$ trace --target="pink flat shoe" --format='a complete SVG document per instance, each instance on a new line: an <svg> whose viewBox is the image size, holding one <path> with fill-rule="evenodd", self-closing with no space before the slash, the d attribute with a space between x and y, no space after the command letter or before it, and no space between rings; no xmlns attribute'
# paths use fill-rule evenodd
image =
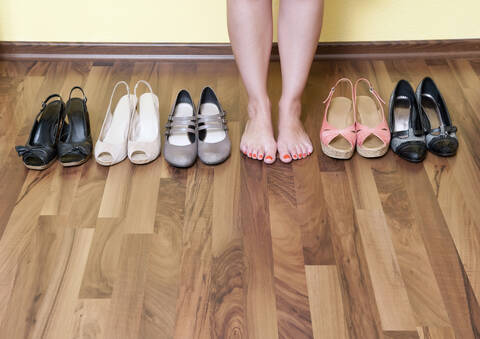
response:
<svg viewBox="0 0 480 339"><path fill-rule="evenodd" d="M384 113L383 104L385 103L367 79L361 78L356 81L354 88L354 97L356 116L357 144L356 148L358 153L363 157L370 158L381 157L388 151L391 135ZM362 82L367 83L369 94L365 88L366 95L358 95L359 85Z"/></svg>
<svg viewBox="0 0 480 339"><path fill-rule="evenodd" d="M356 140L355 115L355 100L353 84L348 78L341 78L331 90L325 101L323 102L326 106L322 126L320 131L320 135L322 150L327 156L338 159L347 159L351 158L355 149ZM350 85L351 93L351 99L344 96L339 96L333 97L334 93L341 82L346 82Z"/></svg>

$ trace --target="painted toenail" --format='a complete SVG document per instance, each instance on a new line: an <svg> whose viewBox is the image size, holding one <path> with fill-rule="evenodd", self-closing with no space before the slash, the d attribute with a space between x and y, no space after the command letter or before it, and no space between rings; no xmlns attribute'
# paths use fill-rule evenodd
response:
<svg viewBox="0 0 480 339"><path fill-rule="evenodd" d="M249 153L249 157L253 156L252 155L252 153Z"/></svg>
<svg viewBox="0 0 480 339"><path fill-rule="evenodd" d="M262 160L263 159L263 155L259 155L258 158L258 159Z"/></svg>
<svg viewBox="0 0 480 339"><path fill-rule="evenodd" d="M284 155L283 158L286 159L290 159L290 155Z"/></svg>
<svg viewBox="0 0 480 339"><path fill-rule="evenodd" d="M306 157L307 155L308 154L304 153L303 156Z"/></svg>
<svg viewBox="0 0 480 339"><path fill-rule="evenodd" d="M294 154L293 157L293 159L296 159L297 157L298 156Z"/></svg>
<svg viewBox="0 0 480 339"><path fill-rule="evenodd" d="M255 159L258 157L256 156L258 155L254 154L251 156Z"/></svg>
<svg viewBox="0 0 480 339"><path fill-rule="evenodd" d="M272 160L274 159L270 156L266 156L266 158L264 159L268 160Z"/></svg>

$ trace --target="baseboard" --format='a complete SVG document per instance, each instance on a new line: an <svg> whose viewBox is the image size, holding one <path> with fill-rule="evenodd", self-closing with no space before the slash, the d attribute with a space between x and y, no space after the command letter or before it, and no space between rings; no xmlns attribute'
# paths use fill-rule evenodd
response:
<svg viewBox="0 0 480 339"><path fill-rule="evenodd" d="M133 61L144 60L154 61L159 60L233 60L232 48L229 43L181 44L151 43L76 43L54 42L0 42L0 59L5 60L100 60L104 61L121 60L129 60ZM480 57L480 39L463 39L459 40L437 40L370 42L355 42L319 43L317 49L315 58L319 60L326 59L383 59L420 57L425 58L434 58L445 57L449 58L464 57ZM272 49L272 59L279 59L278 47L275 43Z"/></svg>

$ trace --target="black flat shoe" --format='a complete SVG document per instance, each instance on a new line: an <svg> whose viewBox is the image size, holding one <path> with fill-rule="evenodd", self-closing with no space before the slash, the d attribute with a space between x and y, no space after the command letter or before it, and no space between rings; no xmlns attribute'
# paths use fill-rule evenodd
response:
<svg viewBox="0 0 480 339"><path fill-rule="evenodd" d="M88 110L86 105L87 99L82 88L77 86L72 88L69 97L69 99L66 104L65 117L60 135L60 139L57 146L60 163L64 166L68 167L75 166L85 163L91 155L92 151L92 142L89 118ZM72 92L77 89L83 93L83 98L71 98Z"/></svg>
<svg viewBox="0 0 480 339"><path fill-rule="evenodd" d="M456 135L457 129L452 123L448 109L445 102L434 81L427 76L419 85L416 92L416 97L426 138L427 147L429 151L437 155L446 157L455 155L458 148L458 140Z"/></svg>
<svg viewBox="0 0 480 339"><path fill-rule="evenodd" d="M36 117L28 140L25 146L16 146L15 148L19 156L22 157L24 163L27 168L37 170L42 170L48 168L55 160L57 156L57 148L56 146L63 118L65 107L64 103L59 94L51 94L42 104L42 108ZM54 98L60 98L51 102L50 100Z"/></svg>
<svg viewBox="0 0 480 339"><path fill-rule="evenodd" d="M389 125L391 133L391 149L402 158L411 162L420 162L424 160L427 152L427 148L423 132L420 113L419 114L414 91L410 84L404 80L400 80L392 94L390 99L389 120Z"/></svg>

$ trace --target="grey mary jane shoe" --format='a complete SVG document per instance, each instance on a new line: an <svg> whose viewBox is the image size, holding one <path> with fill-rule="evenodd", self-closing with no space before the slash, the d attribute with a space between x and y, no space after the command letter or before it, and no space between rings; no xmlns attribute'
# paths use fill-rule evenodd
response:
<svg viewBox="0 0 480 339"><path fill-rule="evenodd" d="M165 129L164 156L167 162L171 165L177 167L189 167L193 165L197 157L198 142L196 126L196 116L194 104L189 93L185 90L181 90L178 94L175 102L171 110Z"/></svg>
<svg viewBox="0 0 480 339"><path fill-rule="evenodd" d="M425 139L423 132L421 120L416 101L415 94L410 84L404 80L400 80L392 94L390 100L389 121L389 125L391 133L391 149L402 158L411 162L420 162L424 160L426 156L427 150Z"/></svg>
<svg viewBox="0 0 480 339"><path fill-rule="evenodd" d="M198 156L203 163L210 165L218 164L223 162L229 157L231 150L231 144L226 123L225 112L222 108L217 97L214 92L210 87L205 87L202 92L198 109L197 119L198 127Z"/></svg>

